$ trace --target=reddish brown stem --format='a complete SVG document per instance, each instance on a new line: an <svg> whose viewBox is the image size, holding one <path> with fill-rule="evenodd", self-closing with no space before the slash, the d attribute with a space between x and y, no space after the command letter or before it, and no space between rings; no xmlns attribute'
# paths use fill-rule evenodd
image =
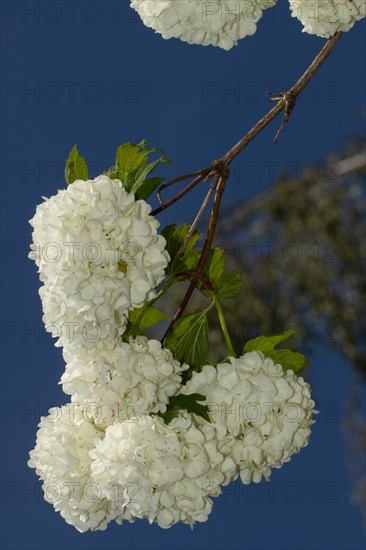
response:
<svg viewBox="0 0 366 550"><path fill-rule="evenodd" d="M206 239L197 266L193 272L193 277L185 295L170 324L163 338L163 341L170 333L174 324L183 314L197 285L200 278L203 274L205 265L208 259L212 245L216 229L217 223L222 197L229 174L227 171L224 175L218 176L218 182L216 188L214 203L212 210Z"/></svg>
<svg viewBox="0 0 366 550"><path fill-rule="evenodd" d="M178 201L183 197L199 183L205 178L206 174L206 172L197 177L175 196L171 199L156 209L151 213L152 216L156 216L167 208L172 205Z"/></svg>

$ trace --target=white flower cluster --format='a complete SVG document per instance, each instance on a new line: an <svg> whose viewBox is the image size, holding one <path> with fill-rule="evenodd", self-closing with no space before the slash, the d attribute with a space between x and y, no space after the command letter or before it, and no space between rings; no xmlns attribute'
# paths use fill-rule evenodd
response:
<svg viewBox="0 0 366 550"><path fill-rule="evenodd" d="M269 358L265 358L261 352L249 352L238 359L230 358L230 362L219 364L216 368L210 365L204 366L201 372L194 374L183 390L185 394L198 393L206 396L212 423L221 432L225 447L231 447L230 453L236 464L243 483L260 482L263 475L268 481L272 468L279 468L308 443L315 402L311 399L309 386L302 378L295 375L291 370L283 371L282 367Z"/></svg>
<svg viewBox="0 0 366 550"><path fill-rule="evenodd" d="M303 31L311 34L315 34L321 37L329 38L339 31L346 32L350 30L356 22L366 17L366 0L289 0L292 16L298 18L304 26Z"/></svg>
<svg viewBox="0 0 366 550"><path fill-rule="evenodd" d="M217 437L215 428L206 422L184 412L176 421L167 426L161 418L143 415L135 423L127 422L116 424L107 428L105 438L97 442L95 449L90 454L93 459L91 468L93 479L99 483L102 493L112 500L120 513L127 509L135 518L147 518L150 523L155 522L162 528L168 528L178 522L190 524L206 521L212 508L212 502L209 497L221 494L220 485L229 483L235 474L235 465L232 459L217 451ZM114 500L116 494L120 497Z"/></svg>
<svg viewBox="0 0 366 550"><path fill-rule="evenodd" d="M89 402L98 405L99 416L98 422L106 425L143 414L165 412L169 401L169 397L174 395L179 391L181 384L181 378L180 373L189 367L175 360L169 350L163 348L158 340L149 340L144 337L138 337L128 343L121 342L112 349L99 350L95 353L82 348L79 353L64 350L64 357L67 363L66 369L61 378L64 392L71 395L72 402Z"/></svg>
<svg viewBox="0 0 366 550"><path fill-rule="evenodd" d="M263 14L263 10L274 6L278 0L213 0L208 2L204 0L131 0L131 7L136 10L146 26L152 28L166 39L173 38L178 38L190 44L194 44L218 46L229 51L239 40L256 32L256 27ZM323 37L329 37L340 31L344 32L350 30L356 22L366 16L366 0L289 0L292 16L297 18L303 23L305 32Z"/></svg>
<svg viewBox="0 0 366 550"><path fill-rule="evenodd" d="M124 332L128 311L141 306L154 296L154 290L163 278L169 258L165 248L165 239L157 233L158 221L150 215L150 206L143 200L135 200L134 195L127 193L120 180L112 180L105 176L101 176L92 181L77 181L37 207L36 214L30 222L34 229L30 256L38 266L41 280L45 285L40 291L44 312L44 321L47 329L59 338L59 345L80 348L80 346L95 347L97 343L104 346L113 346L116 337Z"/></svg>
<svg viewBox="0 0 366 550"><path fill-rule="evenodd" d="M144 414L165 413L170 398L179 391L182 381L180 373L189 367L176 361L170 351L163 348L159 342L141 336L123 343L121 336L125 330L128 311L138 307L154 296L156 286L161 282L169 257L166 251L164 238L157 234L158 222L149 215L150 207L142 200L136 201L133 195L126 192L120 181L101 176L93 181L77 181L39 206L31 223L34 228L30 257L35 260L44 286L40 289L46 327L59 337L67 365L61 381L66 394L71 394L71 403L61 408L55 408L41 421L35 450L31 452L29 464L43 480L45 497L66 520L80 531L105 529L110 520L135 519L128 510L124 512L102 494L98 483L92 479L90 452L104 435L107 426Z"/></svg>
<svg viewBox="0 0 366 550"><path fill-rule="evenodd" d="M102 497L98 486L91 478L91 459L89 452L105 433L93 421L93 417L85 415L85 410L81 406L68 404L60 408L51 408L48 416L41 419L35 449L30 452L29 466L36 469L36 473L42 479L45 500L53 504L55 510L60 512L65 521L74 526L81 532L89 530L104 530L112 519L122 524L122 519L133 520L126 514L121 514L114 506L112 502Z"/></svg>
<svg viewBox="0 0 366 550"><path fill-rule="evenodd" d="M145 25L152 28L166 39L173 38L178 38L190 44L194 44L218 46L229 51L239 40L256 32L256 26L263 14L264 9L274 6L278 0L215 0L208 2L204 0L131 0L131 7L137 11Z"/></svg>
<svg viewBox="0 0 366 550"><path fill-rule="evenodd" d="M259 482L263 475L267 480L272 468L278 468L308 443L314 405L307 384L290 370L286 371L259 352L253 352L214 367L207 364L184 385L181 374L189 367L179 362L158 341L139 336L126 342L109 334L101 341L86 345L81 331L77 331L77 338L60 338L66 365L61 381L64 391L71 396L71 402L63 407L50 409L48 416L41 419L35 448L30 454L29 464L42 479L45 498L65 520L81 532L105 529L109 523L145 519L166 529L179 522L191 525L206 521L212 509L212 498L221 494L221 488L240 476L244 483ZM102 176L93 181L78 181L42 204L31 222L34 228L31 256L37 263L44 286L41 290L45 322L54 326L61 322L85 325L89 321L93 329L118 323L117 335L124 332L128 311L141 305L153 296L156 287L163 278L168 259L164 239L157 234L158 223L149 215L150 209L144 201L137 201L124 190L121 182ZM207 404L210 421L192 412L200 410L192 394L202 394ZM134 262L129 263L123 253L125 244L136 244ZM44 252L51 242L60 256L53 263ZM84 251L92 246L99 252L96 258L84 257ZM179 395L178 401L169 400Z"/></svg>
<svg viewBox="0 0 366 550"><path fill-rule="evenodd" d="M106 419L100 415L100 406L116 401L120 407L123 403L123 396L127 396L133 375L130 369L135 365L137 381L143 372L150 372L155 381L159 374L153 373L153 364L170 372L166 354L155 341L149 342L131 344L131 365L127 360L125 374L122 362L119 366L115 358L107 357L108 367L101 361L97 366L91 365L91 376L87 379L86 365L82 365L78 377L76 364L70 367L76 376L65 374L74 393L86 399L80 403L72 403L60 409L51 409L49 417L42 419L36 445L29 462L43 481L46 498L65 519L80 531L104 529L109 521L145 519L166 529L179 522L191 525L206 521L212 509L212 498L221 494L221 488L240 476L243 483L259 482L263 475L268 481L272 468L279 468L308 443L314 407L308 384L290 370L286 371L259 352L252 352L214 367L207 365L179 390L184 394L200 393L205 395L211 422L181 409L170 423L166 424L162 417L151 413L165 411L164 396L160 404L155 382L153 393L155 401L143 411L133 410L134 417L113 415ZM154 357L147 360L149 367L144 371L143 350ZM137 403L144 408L144 402L137 390ZM111 381L106 381L105 368L110 369ZM127 347L123 359L129 357ZM114 375L118 383L113 384Z"/></svg>

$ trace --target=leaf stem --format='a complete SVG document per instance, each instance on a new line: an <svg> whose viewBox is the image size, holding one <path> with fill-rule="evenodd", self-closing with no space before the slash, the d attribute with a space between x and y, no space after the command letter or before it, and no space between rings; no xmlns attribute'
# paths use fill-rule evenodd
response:
<svg viewBox="0 0 366 550"><path fill-rule="evenodd" d="M229 354L229 356L236 357L237 357L233 346L231 340L226 323L224 316L224 315L220 302L216 297L214 301L218 315L222 331L227 347Z"/></svg>

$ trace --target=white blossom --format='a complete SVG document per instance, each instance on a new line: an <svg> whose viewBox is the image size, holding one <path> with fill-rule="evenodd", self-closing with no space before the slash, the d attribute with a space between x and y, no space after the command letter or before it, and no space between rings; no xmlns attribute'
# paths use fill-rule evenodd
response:
<svg viewBox="0 0 366 550"><path fill-rule="evenodd" d="M256 32L256 25L261 18L264 9L274 6L277 0L215 0L208 2L204 0L132 0L131 5L139 14L144 24L159 33L165 38L178 38L191 44L209 45L218 46L229 51L241 39Z"/></svg>
<svg viewBox="0 0 366 550"><path fill-rule="evenodd" d="M168 528L179 522L186 523L192 526L196 522L205 522L212 509L212 500L208 497L220 495L220 485L230 482L235 474L235 465L233 460L221 454L217 449L217 436L215 428L207 422L187 413L182 413L180 417L167 426L160 417L144 416L111 425L106 430L105 438L96 442L96 448L89 453L93 460L91 467L93 478L100 486L105 496L113 502L117 509L128 510L135 518L147 518L150 523L156 522L161 528Z"/></svg>
<svg viewBox="0 0 366 550"><path fill-rule="evenodd" d="M297 376L290 370L284 371L280 365L276 364L269 358L265 358L261 352L250 352L237 359L230 357L230 363L222 363L216 367L205 365L200 373L195 373L182 391L184 394L198 393L206 396L212 422L222 431L221 440L227 454L232 456L237 465L243 483L259 482L263 475L268 481L272 468L279 468L308 443L315 403L311 398L309 385L301 377Z"/></svg>
<svg viewBox="0 0 366 550"><path fill-rule="evenodd" d="M36 469L36 473L42 480L45 500L53 504L55 510L60 512L65 521L81 532L89 530L104 530L112 519L121 524L124 518L132 522L132 517L123 513L121 509L117 511L111 502L104 498L98 485L91 477L91 460L89 453L97 441L104 437L104 431L93 422L93 412L75 404L69 404L60 408L56 407L50 409L48 417L42 417L39 427L35 449L30 452L29 466Z"/></svg>
<svg viewBox="0 0 366 550"><path fill-rule="evenodd" d="M141 336L127 343L121 342L111 349L102 349L89 351L82 348L77 351L64 349L64 357L67 363L66 369L61 379L65 393L70 394L73 402L86 401L95 403L99 409L100 421L104 424L109 424L117 420L121 421L142 414L165 412L169 401L169 397L177 393L181 385L181 372L187 369L188 365L182 365L174 359L172 354L168 349L164 349L158 340L150 340Z"/></svg>
<svg viewBox="0 0 366 550"><path fill-rule="evenodd" d="M304 26L303 31L311 34L315 34L321 37L329 38L339 31L345 32L350 30L356 22L366 17L366 0L289 0L292 16L298 18Z"/></svg>
<svg viewBox="0 0 366 550"><path fill-rule="evenodd" d="M165 249L165 239L157 233L159 222L150 215L151 208L144 200L135 200L133 194L127 193L119 180L111 180L106 176L101 176L92 181L76 181L67 188L38 206L35 216L30 222L34 229L30 256L38 265L41 280L45 283L46 289L42 291L45 326L51 325L51 332L62 331L65 325L75 322L80 325L93 325L119 333L123 332L128 311L141 306L155 295L154 289L162 281L169 257ZM59 344L64 345L62 337Z"/></svg>

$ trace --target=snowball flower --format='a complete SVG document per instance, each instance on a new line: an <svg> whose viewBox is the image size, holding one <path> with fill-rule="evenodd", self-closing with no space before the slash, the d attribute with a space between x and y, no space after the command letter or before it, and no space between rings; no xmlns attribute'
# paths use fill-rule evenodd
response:
<svg viewBox="0 0 366 550"><path fill-rule="evenodd" d="M290 370L284 371L280 365L276 364L269 358L265 358L263 353L254 351L237 358L230 358L230 363L221 363L215 368L209 365L203 367L201 373L195 373L182 391L186 394L199 393L206 396L212 423L227 434L222 439L226 446L226 452L231 454L238 468L242 483L259 482L263 475L268 481L272 468L279 468L308 443L315 402L311 399L309 386L302 378L297 376Z"/></svg>
<svg viewBox="0 0 366 550"><path fill-rule="evenodd" d="M366 17L366 0L289 0L292 16L298 18L304 26L303 31L311 34L315 34L321 37L329 38L339 31L345 32L350 30L356 22Z"/></svg>
<svg viewBox="0 0 366 550"><path fill-rule="evenodd" d="M256 31L256 25L262 16L264 9L274 6L277 0L215 0L208 2L204 0L131 0L131 7L137 11L145 25L154 29L165 38L178 38L191 44L209 45L218 46L229 51L233 46L237 45L238 41L248 35L253 35Z"/></svg>
<svg viewBox="0 0 366 550"><path fill-rule="evenodd" d="M119 509L129 511L135 518L147 518L150 523L156 522L161 528L168 528L179 522L190 524L207 521L212 508L212 500L208 497L220 495L220 484L227 484L235 474L235 466L232 459L224 457L217 449L217 431L208 423L184 412L167 426L160 417L142 415L141 417L112 425L107 428L105 438L96 442L96 448L89 453L93 460L91 467L93 478L100 486L103 494Z"/></svg>
<svg viewBox="0 0 366 550"><path fill-rule="evenodd" d="M47 285L43 285L39 290L43 311L43 320L46 330L51 333L53 337L58 339L55 346L67 348L70 351L77 353L82 349L96 350L111 349L121 340L121 336L125 330L125 318L120 318L117 322L108 317L104 320L99 319L92 321L88 321L78 309L69 305L62 287L57 287L51 288Z"/></svg>
<svg viewBox="0 0 366 550"><path fill-rule="evenodd" d="M91 478L89 451L94 447L95 442L101 439L104 435L104 431L97 427L93 421L93 413L91 409L87 410L81 406L69 404L60 408L51 408L47 417L42 417L39 427L35 449L30 452L29 466L36 469L36 473L42 480L45 500L53 504L55 510L60 512L65 521L81 532L89 530L104 530L112 519L120 523L125 519L132 520L131 516L115 509L112 503L102 496L99 487Z"/></svg>
<svg viewBox="0 0 366 550"><path fill-rule="evenodd" d="M155 295L154 289L162 281L169 257L165 249L166 240L156 232L160 223L150 215L151 207L143 200L135 200L134 195L127 193L120 180L112 180L105 176L100 176L94 180L76 181L37 207L36 214L30 222L34 229L30 256L38 266L41 280L47 286L43 293L45 324L57 324L59 332L69 322L119 327L123 333L128 311L141 306Z"/></svg>
<svg viewBox="0 0 366 550"><path fill-rule="evenodd" d="M70 352L66 349L63 354L67 363L66 369L61 379L65 393L72 395L72 402L87 401L95 403L98 407L98 421L108 425L116 420L121 421L142 414L165 412L169 401L169 397L177 393L181 385L181 372L187 369L188 365L182 365L174 359L170 351L162 347L158 340L149 340L145 337L138 337L128 343L119 343L112 350L103 349L95 353L82 349Z"/></svg>

